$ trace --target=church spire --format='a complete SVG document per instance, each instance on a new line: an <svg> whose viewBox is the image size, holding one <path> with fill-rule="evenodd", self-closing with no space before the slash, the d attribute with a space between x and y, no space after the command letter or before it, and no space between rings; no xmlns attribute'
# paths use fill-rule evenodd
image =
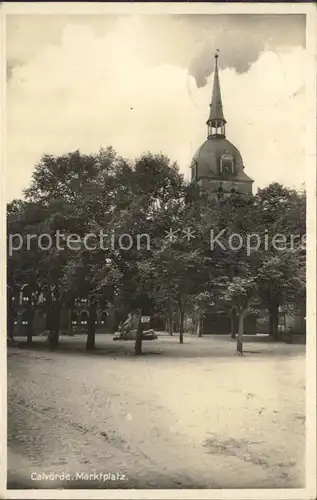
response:
<svg viewBox="0 0 317 500"><path fill-rule="evenodd" d="M210 112L209 117L207 121L208 131L208 139L216 136L225 137L225 127L226 121L224 117L220 87L218 68L218 58L219 56L217 52L214 57L215 57L215 66L213 87L212 100L210 106Z"/></svg>

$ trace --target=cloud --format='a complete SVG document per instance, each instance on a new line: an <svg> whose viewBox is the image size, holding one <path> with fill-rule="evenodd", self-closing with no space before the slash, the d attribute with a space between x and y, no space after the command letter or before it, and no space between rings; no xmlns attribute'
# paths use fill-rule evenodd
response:
<svg viewBox="0 0 317 500"><path fill-rule="evenodd" d="M208 76L213 72L213 61L210 56L214 53L216 49L220 49L221 57L219 61L221 68L233 68L239 73L247 72L252 64L258 59L260 53L265 50L278 50L282 47L289 46L305 46L305 16L263 15L223 15L214 17L208 19L208 16L202 16L195 26L199 33L195 31L195 40L198 36L202 40L201 45L195 53L189 65L189 71L194 76L199 87L206 85ZM183 22L188 23L188 18Z"/></svg>
<svg viewBox="0 0 317 500"><path fill-rule="evenodd" d="M205 75L206 85L202 88L188 69L192 56L203 43L203 36L192 48L193 30L186 30L182 17L179 21L168 20L165 24L165 38L160 36L164 23L138 17L124 17L114 21L105 32L97 31L88 24L71 23L65 26L57 43L47 43L27 56L24 62L11 68L11 76L8 86L7 123L8 155L7 197L20 196L22 189L28 185L34 166L45 152L58 154L78 148L84 152L98 151L99 147L111 145L122 155L133 158L146 151L162 151L178 162L182 171L188 176L191 157L206 137L206 122L212 87L212 75ZM264 48L255 61L247 63L248 71L243 74L230 65L220 71L224 109L228 123L227 136L240 150L245 161L246 171L260 187L276 179L289 185L303 183L304 82L303 77L304 49L290 45L274 51ZM176 41L182 41L182 48L177 47ZM206 60L213 61L206 51ZM16 59L23 59L16 51Z"/></svg>
<svg viewBox="0 0 317 500"><path fill-rule="evenodd" d="M198 86L204 86L213 69L212 55L217 48L221 48L221 59L220 64L221 68L231 67L241 73L247 71L252 63L256 61L260 52L266 48L273 50L282 46L305 46L305 15L244 15L195 15L147 15L142 17L138 35L141 43L138 48L152 65L165 63L174 64L189 70L190 74L195 77ZM83 16L69 15L40 16L36 15L10 15L7 22L8 26L7 48L8 58L13 65L17 62L24 62L35 56L49 45L60 45L65 27L70 24L74 27L84 25L89 27L95 36L103 37L111 31L118 31L118 26L125 26L126 32L131 32L129 24L135 25L135 17L110 15L102 16L87 15Z"/></svg>

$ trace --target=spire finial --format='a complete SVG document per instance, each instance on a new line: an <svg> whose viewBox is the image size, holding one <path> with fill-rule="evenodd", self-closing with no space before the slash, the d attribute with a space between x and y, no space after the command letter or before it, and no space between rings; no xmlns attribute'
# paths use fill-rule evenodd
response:
<svg viewBox="0 0 317 500"><path fill-rule="evenodd" d="M210 111L209 118L207 122L208 128L208 137L218 135L225 136L225 127L226 121L223 114L222 100L221 95L219 78L218 65L219 49L216 49L214 56L215 58L215 64L214 77L212 99L210 106Z"/></svg>

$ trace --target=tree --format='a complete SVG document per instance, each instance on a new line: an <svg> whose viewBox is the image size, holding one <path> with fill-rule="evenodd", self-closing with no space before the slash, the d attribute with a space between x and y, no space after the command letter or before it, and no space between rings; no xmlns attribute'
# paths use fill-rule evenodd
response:
<svg viewBox="0 0 317 500"><path fill-rule="evenodd" d="M215 298L209 289L198 293L192 296L192 300L191 301L192 305L193 317L193 332L197 334L198 337L202 337L202 320L206 312L215 305Z"/></svg>
<svg viewBox="0 0 317 500"><path fill-rule="evenodd" d="M58 278L60 267L59 257L53 248L44 249L40 239L42 235L46 236L49 232L49 226L48 222L50 214L48 208L37 203L20 201L16 200L7 206L7 230L8 240L7 279L8 285L12 288L16 287L21 290L24 285L28 285L29 292L27 301L24 306L27 319L27 343L31 345L32 341L33 320L36 308L38 307L40 297L45 287L52 281Z"/></svg>
<svg viewBox="0 0 317 500"><path fill-rule="evenodd" d="M258 272L259 292L262 302L269 309L270 329L270 333L274 338L277 341L279 337L278 323L279 319L279 307L287 303L295 303L299 301L303 295L305 290L305 282L304 277L301 273L299 256L297 251L289 250L284 251L280 251L275 254L270 253L261 264Z"/></svg>
<svg viewBox="0 0 317 500"><path fill-rule="evenodd" d="M276 341L279 337L278 324L278 317L279 307L287 302L295 302L305 295L305 273L301 273L300 264L301 260L300 255L305 248L304 241L306 229L306 196L305 191L297 191L285 187L277 183L273 183L267 187L259 190L255 197L255 206L257 217L258 233L263 241L266 235L269 236L269 244L262 252L262 259L259 271L260 275L259 293L263 303L267 307L269 314L269 332Z"/></svg>
<svg viewBox="0 0 317 500"><path fill-rule="evenodd" d="M231 306L235 308L238 318L237 347L237 353L242 356L243 352L244 319L250 307L252 299L254 299L256 292L256 282L253 276L250 275L246 277L234 277L228 284L223 295L223 299L230 302Z"/></svg>
<svg viewBox="0 0 317 500"><path fill-rule="evenodd" d="M32 177L30 189L25 190L25 200L14 200L8 207L8 234L18 233L23 235L23 247L9 256L8 281L22 284L26 282L40 288L55 286L59 288L60 300L53 300L48 296L46 303L48 322L53 327L49 339L52 345L57 344L59 319L62 306L71 307L76 294L85 293L93 288L93 284L86 283L93 280L93 274L80 275L76 281L71 271L72 267L78 271L83 264L82 241L74 251L65 244L60 250L55 237L58 232L63 236L62 244L71 234L75 234L80 238L84 238L96 224L98 220L111 221L111 214L117 205L117 193L122 193L124 184L119 179L126 179L131 171L126 161L117 155L111 147L94 155L84 155L77 151L60 156L45 155L37 166ZM38 246L38 239L44 233L50 235L53 243L49 249L42 251ZM32 241L31 248L26 250L26 241L31 232L38 238ZM80 287L85 289L84 293L77 286L80 280ZM90 259L91 267L94 259ZM128 193L127 185L124 192ZM82 273L88 273L85 268ZM91 340L87 343L91 346Z"/></svg>
<svg viewBox="0 0 317 500"><path fill-rule="evenodd" d="M60 315L62 307L72 308L76 296L89 300L89 316L86 349L95 347L95 321L97 300L111 302L119 322L134 310L139 317L165 308L170 333L173 333L173 320L177 313L179 327L179 341L183 343L185 314L192 313L196 330L199 335L200 317L211 307L219 311L227 310L231 313L233 337L239 322L238 352L242 353L243 333L243 322L246 312L259 297L270 313L271 334L277 331L279 305L304 299L305 283L298 264L298 254L288 246L283 251L263 247L262 243L267 232L279 232L287 234L289 243L292 234L297 231L301 238L305 233L305 193L288 189L276 183L258 192L256 196L244 197L236 194L224 199L210 200L194 185L185 183L176 166L165 155L146 153L132 162L121 157L110 147L95 154L85 155L77 151L58 156L45 155L36 167L29 187L25 192L25 200L14 200L8 207L8 234L21 235L21 247L8 254L8 284L10 288L28 283L32 289L29 305L30 319L28 342L32 341L32 318L43 290L54 287L58 292L58 301L49 294L44 304L52 330L49 339L52 346L57 345ZM59 249L55 240L57 232L62 233L65 240L75 233L80 238L77 247ZM38 241L43 232L52 238L53 245L46 249L39 247ZM135 351L139 355L142 351L141 325L139 321ZM261 244L248 248L248 238L250 233L260 236ZM210 230L221 235L211 246ZM96 245L87 249L85 239L88 235ZM244 240L242 246L232 245L232 238ZM128 246L118 244L123 234ZM32 242L27 241L30 233L36 235Z"/></svg>
<svg viewBox="0 0 317 500"><path fill-rule="evenodd" d="M181 238L176 241L164 240L162 246L152 253L147 260L140 262L139 266L143 281L151 291L151 294L158 300L167 303L176 305L179 317L179 341L182 345L184 337L184 321L187 308L192 297L203 291L208 275L206 270L204 257L200 254L200 250L196 248L192 248L191 242Z"/></svg>
<svg viewBox="0 0 317 500"><path fill-rule="evenodd" d="M154 311L154 302L158 302L162 299L154 290L158 291L156 286L150 287L150 280L144 272L144 264L149 264L148 269L154 270L152 265L168 230L175 219L184 202L184 185L182 177L178 172L176 165L170 163L169 159L162 155L153 155L149 153L137 159L133 169L120 177L123 187L118 194L115 208L108 223L116 235L128 234L132 246L127 250L118 247L107 252L107 262L100 262L100 266L96 268L100 286L111 281L115 291L114 300L117 307L125 309L125 313L135 310L140 310L142 314L149 315L144 312L149 306L145 304L152 303L150 310ZM141 335L139 335L134 349L138 355L141 351ZM106 223L100 219L99 224L105 227Z"/></svg>
<svg viewBox="0 0 317 500"><path fill-rule="evenodd" d="M243 354L243 344L244 322L245 316L252 306L257 294L257 271L261 257L259 252L250 249L248 245L248 235L256 231L256 219L254 215L254 197L243 197L237 194L218 201L218 214L214 228L218 243L212 249L212 257L215 264L213 284L213 295L216 308L220 311L226 310L231 313L232 337L238 334L237 343L237 350L238 354Z"/></svg>

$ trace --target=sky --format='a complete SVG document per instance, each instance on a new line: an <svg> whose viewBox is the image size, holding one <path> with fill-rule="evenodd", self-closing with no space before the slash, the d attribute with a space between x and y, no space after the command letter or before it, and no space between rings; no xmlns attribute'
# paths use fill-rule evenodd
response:
<svg viewBox="0 0 317 500"><path fill-rule="evenodd" d="M219 49L220 80L224 112L227 123L227 137L240 151L244 160L245 172L255 180L255 190L275 181L298 188L304 181L305 162L304 147L305 121L305 17L301 15L168 15L116 16L8 15L7 20L7 171L6 194L8 200L21 196L24 188L28 187L34 168L43 154L60 154L78 149L85 153L96 152L102 147L112 146L121 155L132 159L147 151L162 152L178 163L182 173L189 179L191 158L207 136L206 124L211 97L215 50Z"/></svg>

